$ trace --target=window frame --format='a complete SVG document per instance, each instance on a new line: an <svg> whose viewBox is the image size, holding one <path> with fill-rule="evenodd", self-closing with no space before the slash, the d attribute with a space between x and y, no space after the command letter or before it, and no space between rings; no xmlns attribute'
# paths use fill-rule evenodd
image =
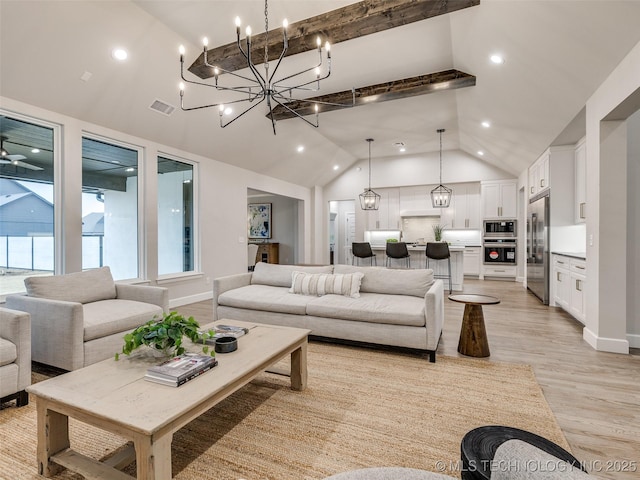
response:
<svg viewBox="0 0 640 480"><path fill-rule="evenodd" d="M158 150L156 156L155 171L157 177L158 163L160 157L173 161L191 165L193 169L192 174L193 208L192 216L193 222L191 234L193 257L193 270L163 274L157 274L156 279L158 284L168 283L173 280L190 280L194 278L203 276L201 267L200 216L200 210L199 206L200 202L199 185L199 162L160 150ZM159 189L155 198L156 204L156 212L158 209L158 201ZM159 259L156 259L157 265L159 265ZM159 234L159 228L157 224L158 231L155 233Z"/></svg>
<svg viewBox="0 0 640 480"><path fill-rule="evenodd" d="M128 283L134 283L147 280L147 260L145 217L145 171L147 160L145 147L140 145L119 140L103 135L97 134L87 130L81 130L79 139L81 147L81 170L83 161L82 140L85 138L131 150L136 151L138 160L137 169L137 245L138 252L137 259L137 277L116 280L119 282Z"/></svg>

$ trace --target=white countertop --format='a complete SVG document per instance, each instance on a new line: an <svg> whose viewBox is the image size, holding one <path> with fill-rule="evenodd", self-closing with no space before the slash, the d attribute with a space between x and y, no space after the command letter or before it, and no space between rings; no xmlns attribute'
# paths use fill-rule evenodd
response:
<svg viewBox="0 0 640 480"><path fill-rule="evenodd" d="M426 251L426 245L408 245L407 247L408 251L412 252L421 251ZM465 248L464 246L453 245L449 245L450 252L463 252ZM386 246L377 246L371 245L372 250L386 250Z"/></svg>

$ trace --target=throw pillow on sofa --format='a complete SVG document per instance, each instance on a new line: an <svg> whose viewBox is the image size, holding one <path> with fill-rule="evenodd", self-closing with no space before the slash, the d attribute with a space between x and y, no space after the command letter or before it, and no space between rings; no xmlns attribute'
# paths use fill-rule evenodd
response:
<svg viewBox="0 0 640 480"><path fill-rule="evenodd" d="M357 272L349 274L312 274L304 272L294 271L292 274L292 284L289 292L296 294L321 296L329 294L343 295L353 298L360 298L360 285L364 274Z"/></svg>

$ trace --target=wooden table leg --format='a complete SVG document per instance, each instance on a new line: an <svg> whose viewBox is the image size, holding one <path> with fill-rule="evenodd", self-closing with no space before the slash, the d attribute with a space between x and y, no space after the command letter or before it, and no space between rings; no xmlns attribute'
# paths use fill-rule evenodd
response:
<svg viewBox="0 0 640 480"><path fill-rule="evenodd" d="M486 357L490 356L490 352L488 343L483 314L482 305L472 304L466 304L464 312L463 321L460 333L458 352L464 355L475 357Z"/></svg>
<svg viewBox="0 0 640 480"><path fill-rule="evenodd" d="M39 398L36 400L37 408L37 454L38 470L39 474L47 477L51 477L55 475L64 468L50 461L52 456L70 447L68 421L68 416L59 413L48 409L49 403L44 399Z"/></svg>
<svg viewBox="0 0 640 480"><path fill-rule="evenodd" d="M306 389L307 383L307 340L297 349L291 353L291 386L293 390L301 391Z"/></svg>
<svg viewBox="0 0 640 480"><path fill-rule="evenodd" d="M159 438L154 439L148 436L142 436L134 440L136 454L137 476L137 480L169 480L172 478L171 457L171 452L172 434L169 433Z"/></svg>

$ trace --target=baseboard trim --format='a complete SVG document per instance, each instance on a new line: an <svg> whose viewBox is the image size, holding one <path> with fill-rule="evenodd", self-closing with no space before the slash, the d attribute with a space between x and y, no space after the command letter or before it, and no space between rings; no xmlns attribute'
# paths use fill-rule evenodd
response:
<svg viewBox="0 0 640 480"><path fill-rule="evenodd" d="M627 339L631 348L640 348L640 334L627 334Z"/></svg>
<svg viewBox="0 0 640 480"><path fill-rule="evenodd" d="M599 337L586 327L583 330L583 339L596 350L601 351L615 353L628 354L629 350L630 342L627 340Z"/></svg>
<svg viewBox="0 0 640 480"><path fill-rule="evenodd" d="M169 302L170 308L173 308L185 305L202 301L208 300L213 298L213 291L208 291L210 292L205 292L198 294L172 299Z"/></svg>

